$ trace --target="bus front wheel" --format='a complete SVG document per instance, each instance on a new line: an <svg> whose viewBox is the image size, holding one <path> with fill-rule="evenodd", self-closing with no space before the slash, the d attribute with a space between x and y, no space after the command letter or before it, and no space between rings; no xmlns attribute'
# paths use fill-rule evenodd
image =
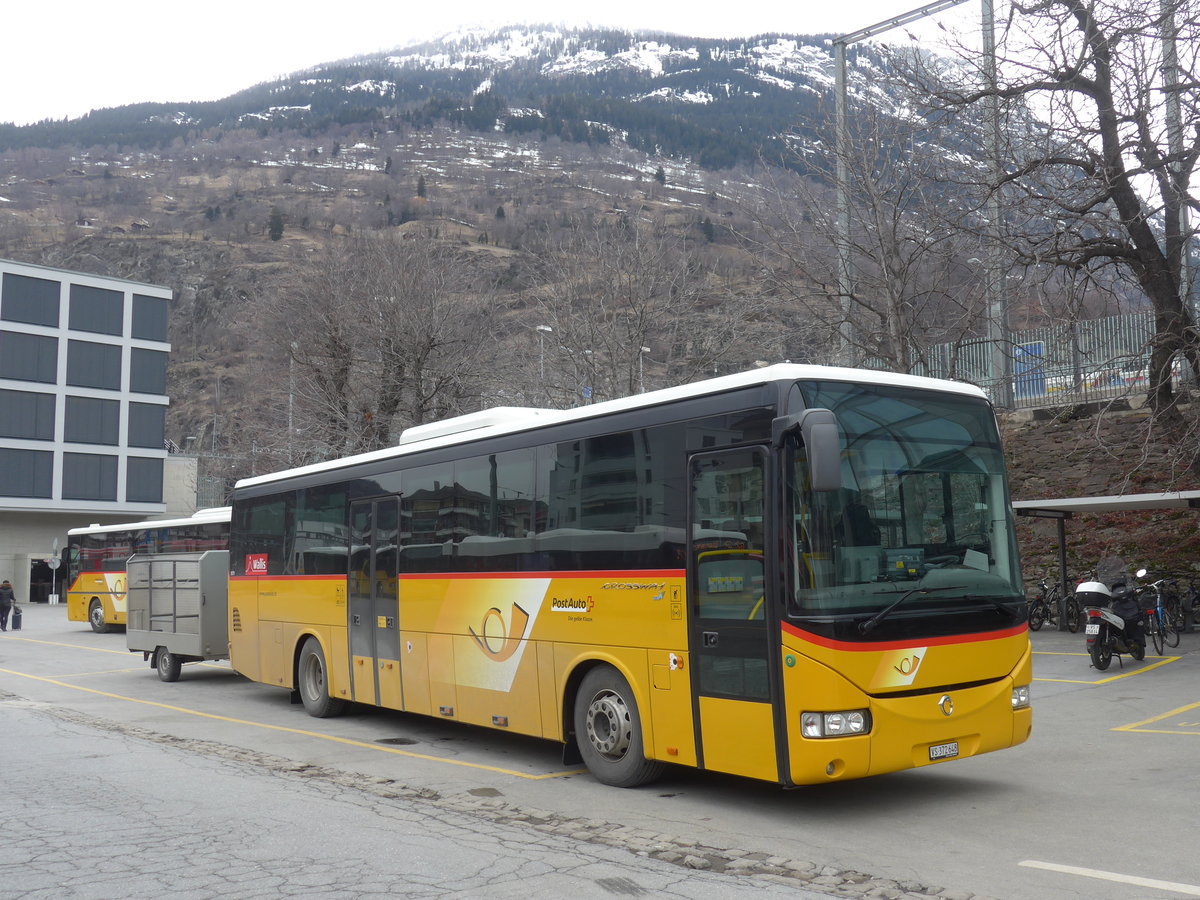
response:
<svg viewBox="0 0 1200 900"><path fill-rule="evenodd" d="M88 617L91 629L96 633L107 633L111 630L111 626L107 624L103 606L101 602L98 598L94 598L89 605Z"/></svg>
<svg viewBox="0 0 1200 900"><path fill-rule="evenodd" d="M319 642L311 637L305 641L300 654L297 671L297 687L304 706L309 715L320 718L336 716L343 712L346 701L330 697L328 690L328 672L325 658Z"/></svg>
<svg viewBox="0 0 1200 900"><path fill-rule="evenodd" d="M633 787L650 782L660 775L664 767L661 762L647 759L644 754L642 732L637 704L632 690L626 679L611 666L595 667L585 675L578 692L574 712L575 736L581 755L589 770L601 783L621 787Z"/></svg>

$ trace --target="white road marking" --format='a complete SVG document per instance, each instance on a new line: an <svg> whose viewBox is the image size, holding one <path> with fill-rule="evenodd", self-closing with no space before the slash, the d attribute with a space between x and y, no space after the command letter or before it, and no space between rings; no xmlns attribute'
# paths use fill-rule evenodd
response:
<svg viewBox="0 0 1200 900"><path fill-rule="evenodd" d="M1158 880L1088 868L1025 859L1018 864L1023 867L1033 868L1110 881L1171 892L1200 898L1200 885L1196 885Z"/></svg>

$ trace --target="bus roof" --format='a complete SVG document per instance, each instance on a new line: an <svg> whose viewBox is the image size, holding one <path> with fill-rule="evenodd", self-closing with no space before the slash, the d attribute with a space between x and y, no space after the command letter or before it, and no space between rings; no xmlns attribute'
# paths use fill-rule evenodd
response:
<svg viewBox="0 0 1200 900"><path fill-rule="evenodd" d="M231 520L231 506L218 507L199 509L190 517L167 519L151 519L134 522L103 525L96 524L89 526L70 529L67 535L83 535L109 532L147 530L200 524L227 523Z"/></svg>
<svg viewBox="0 0 1200 900"><path fill-rule="evenodd" d="M401 435L398 444L373 451L238 480L234 489L255 486L289 478L334 470L358 464L379 461L433 448L448 446L483 438L515 433L555 424L581 420L769 383L821 380L859 383L955 393L987 400L986 394L977 386L967 383L885 371L795 364L778 364L770 366L584 406L560 410L500 407L406 429Z"/></svg>

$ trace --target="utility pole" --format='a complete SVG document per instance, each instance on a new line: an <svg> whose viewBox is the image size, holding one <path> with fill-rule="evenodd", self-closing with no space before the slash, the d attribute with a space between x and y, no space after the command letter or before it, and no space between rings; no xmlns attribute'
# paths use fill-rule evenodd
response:
<svg viewBox="0 0 1200 900"><path fill-rule="evenodd" d="M1007 306L1003 293L1000 252L1002 233L1001 209L999 196L1002 167L1000 156L1000 102L997 93L998 82L995 41L993 0L982 0L982 23L985 72L989 94L986 102L987 132L987 149L991 184L985 209L987 238L985 284L988 314L988 333L990 353L989 378L992 384L992 399L997 407L1007 409L1013 406L1011 371L1012 357L1007 322Z"/></svg>

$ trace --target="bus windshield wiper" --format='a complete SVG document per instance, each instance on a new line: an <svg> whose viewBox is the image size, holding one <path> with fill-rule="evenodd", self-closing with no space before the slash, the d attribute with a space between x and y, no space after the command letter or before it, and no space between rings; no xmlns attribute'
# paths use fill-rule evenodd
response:
<svg viewBox="0 0 1200 900"><path fill-rule="evenodd" d="M908 590L886 607L858 624L858 629L861 634L865 635L876 628L880 622L888 616L910 597L916 594L928 594L935 591L960 590L966 587L966 585L946 585L933 587L919 587Z"/></svg>
<svg viewBox="0 0 1200 900"><path fill-rule="evenodd" d="M1025 598L1020 596L1004 599L986 595L970 594L964 596L963 600L975 601L991 605L997 610L1003 613L1011 615L1017 612L1017 608L1026 602Z"/></svg>

